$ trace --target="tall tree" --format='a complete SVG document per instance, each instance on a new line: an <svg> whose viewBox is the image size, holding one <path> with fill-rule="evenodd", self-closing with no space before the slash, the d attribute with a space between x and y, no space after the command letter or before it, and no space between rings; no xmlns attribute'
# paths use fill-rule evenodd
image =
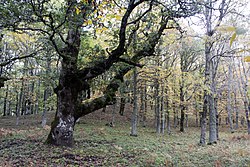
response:
<svg viewBox="0 0 250 167"><path fill-rule="evenodd" d="M137 130L138 114L138 104L137 89L137 81L138 83L137 76L138 74L137 73L136 66L133 70L133 109L131 123L131 131L130 135L133 136L137 136Z"/></svg>
<svg viewBox="0 0 250 167"><path fill-rule="evenodd" d="M181 112L180 125L180 131L183 132L184 132L184 124L185 114L187 106L186 107L186 102L191 99L192 95L191 94L188 98L187 95L187 91L189 88L187 82L187 74L192 72L196 70L198 68L199 64L198 65L199 53L199 49L196 49L194 45L196 45L194 41L194 44L193 45L190 40L189 43L191 43L191 44L187 45L187 43L183 41L182 43L182 47L180 53L180 66L181 70L180 85L180 108Z"/></svg>
<svg viewBox="0 0 250 167"><path fill-rule="evenodd" d="M205 144L206 132L206 116L208 112L209 114L209 143L215 143L217 142L216 121L215 98L214 100L215 90L215 86L214 82L216 71L213 70L216 69L216 64L218 64L211 61L215 60L213 58L213 51L214 43L213 36L215 36L216 29L220 26L223 19L226 15L228 12L230 5L228 4L232 1L222 0L218 2L215 2L211 0L206 0L204 4L204 14L206 31L205 50L205 84L208 88L204 90L204 102L202 115L201 122L201 131L200 142L201 144ZM214 14L218 12L219 16L214 18Z"/></svg>
<svg viewBox="0 0 250 167"><path fill-rule="evenodd" d="M119 2L111 6L124 9L121 19L117 37L117 46L107 52L107 58L95 60L83 68L79 68L78 64L78 60L81 47L81 40L84 40L84 28L82 28L84 21L91 25L92 21L86 21L97 16L101 10L98 5L105 1L98 2L90 0L86 1L69 0L61 1L54 4L49 1L32 0L28 1L19 1L13 5L10 1L4 2L5 8L4 12L13 11L11 21L2 22L9 16L6 13L0 21L1 26L17 31L22 32L37 31L46 36L61 59L61 66L59 79L59 83L55 91L57 95L57 112L51 126L51 130L47 139L47 143L56 145L73 146L73 134L75 122L79 117L83 116L114 102L115 100L115 94L119 87L119 83L123 81L123 76L135 66L140 66L138 61L147 56L153 56L155 48L164 31L168 26L168 21L183 17L187 17L198 12L198 6L192 1L184 2L182 1L162 3L154 0L138 0L140 1L131 0L127 2ZM113 65L117 65L117 72L110 80L109 84L100 96L91 98L82 102L78 101L79 93L89 88L89 82L110 69ZM130 56L126 55L130 45L130 37L136 30L141 31L145 29L145 24L149 24L155 20L154 27L150 26L147 33L143 34L140 42L141 46L135 53ZM152 15L156 15L160 18L152 20ZM123 62L126 64L119 67L119 62ZM140 10L142 6L147 9ZM16 8L21 5L24 8ZM105 11L113 11L109 9ZM139 26L140 30L136 27ZM143 24L138 23L143 22Z"/></svg>

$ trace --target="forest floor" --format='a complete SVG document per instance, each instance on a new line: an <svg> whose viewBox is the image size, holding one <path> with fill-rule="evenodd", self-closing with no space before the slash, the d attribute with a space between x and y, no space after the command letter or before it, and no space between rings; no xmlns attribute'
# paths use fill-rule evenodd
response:
<svg viewBox="0 0 250 167"><path fill-rule="evenodd" d="M51 166L82 166L86 167L91 166L119 167L128 166L150 166L154 167L159 166L189 167L194 166L208 167L210 166L221 167L225 166L240 167L250 167L250 136L246 134L246 129L241 129L232 134L229 131L227 127L220 127L220 141L215 145L199 146L199 141L200 129L195 127L188 127L184 133L180 133L177 129L172 129L171 135L166 134L162 135L156 134L154 127L146 127L138 126L138 136L134 137L130 136L130 113L127 108L125 116L115 115L115 127L105 126L112 118L111 106L105 113L98 111L83 118L80 121L76 126L74 135L75 139L75 144L74 148L58 147L43 144L49 132L50 127L41 128L41 115L20 117L20 126L15 126L15 118L5 117L0 117L0 166L32 166L36 167ZM48 124L53 118L53 112L48 115Z"/></svg>

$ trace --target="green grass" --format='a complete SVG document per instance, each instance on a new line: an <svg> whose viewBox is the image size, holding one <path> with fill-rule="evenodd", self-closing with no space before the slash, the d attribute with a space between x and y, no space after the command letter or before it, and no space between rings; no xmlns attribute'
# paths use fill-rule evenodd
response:
<svg viewBox="0 0 250 167"><path fill-rule="evenodd" d="M216 145L198 146L200 128L188 128L185 133L181 133L173 129L172 135L157 135L154 129L149 127L145 128L138 126L138 137L132 137L129 135L130 131L128 120L120 124L116 122L115 127L104 126L107 120L103 119L95 119L91 117L85 119L83 118L80 123L76 125L74 137L75 137L75 146L72 148L56 147L43 144L49 132L49 128L44 129L33 126L29 129L25 126L27 128L2 128L0 132L0 166L90 166L129 166L133 167L140 166L174 166L178 167L187 166L199 166L204 167L215 166L250 167L250 143L249 136L243 131L232 134L225 130L219 134L221 139Z"/></svg>

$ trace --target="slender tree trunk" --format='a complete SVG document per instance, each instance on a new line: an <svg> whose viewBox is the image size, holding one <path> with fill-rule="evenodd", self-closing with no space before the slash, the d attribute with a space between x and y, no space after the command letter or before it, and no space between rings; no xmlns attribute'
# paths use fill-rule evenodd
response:
<svg viewBox="0 0 250 167"><path fill-rule="evenodd" d="M133 110L131 124L132 122L131 129L131 134L129 135L133 136L137 136L137 121L138 111L137 96L137 71L135 66L133 73L133 97L134 95L133 102Z"/></svg>
<svg viewBox="0 0 250 167"><path fill-rule="evenodd" d="M165 116L166 118L165 109L164 103L165 103L164 99L163 90L164 87L162 87L161 97L162 95L161 100L161 105L160 109L161 117L161 133L164 134L165 130L165 125L166 120Z"/></svg>
<svg viewBox="0 0 250 167"><path fill-rule="evenodd" d="M30 114L34 114L34 104L32 99L30 99ZM34 94L35 87L35 83L33 80L31 86L31 92L33 96Z"/></svg>
<svg viewBox="0 0 250 167"><path fill-rule="evenodd" d="M35 109L35 114L38 114L39 110L39 105L40 91L40 77L37 82L38 82L37 85L37 92L36 96Z"/></svg>
<svg viewBox="0 0 250 167"><path fill-rule="evenodd" d="M156 129L156 133L160 133L161 131L161 127L160 123L161 125L160 114L160 104L159 89L159 83L158 79L155 79L155 117Z"/></svg>
<svg viewBox="0 0 250 167"><path fill-rule="evenodd" d="M125 108L126 102L126 98L125 97L121 97L120 102L120 107L119 111L120 115L122 115L123 117Z"/></svg>
<svg viewBox="0 0 250 167"><path fill-rule="evenodd" d="M44 92L44 96L43 103L44 104L42 116L42 127L45 127L47 122L47 111L49 110L47 105L47 101L50 95L51 95L50 90L50 84L49 84L45 81L46 83L44 84L46 88L45 88ZM46 70L46 74L48 77L51 72L51 57L47 57L46 66L47 67Z"/></svg>
<svg viewBox="0 0 250 167"><path fill-rule="evenodd" d="M243 72L243 77L241 74L241 69L240 71L242 86L244 98L244 99L245 115L247 123L248 134L250 134L250 125L249 110L249 98L247 93L248 91L248 82L246 70L244 64L242 60L241 61ZM239 66L240 68L240 63Z"/></svg>
<svg viewBox="0 0 250 167"><path fill-rule="evenodd" d="M144 101L143 103L144 97L144 89L142 85L141 84L140 97L140 111L139 109L140 113L139 111L140 115L139 113L140 117L140 123L141 121L143 126L143 122L144 110L145 110L144 107Z"/></svg>
<svg viewBox="0 0 250 167"><path fill-rule="evenodd" d="M4 100L3 114L3 116L6 116L7 114L7 105L8 93L9 89L8 91L8 86L7 84L6 89Z"/></svg>
<svg viewBox="0 0 250 167"><path fill-rule="evenodd" d="M178 114L175 102L173 104L173 108L174 112L173 110L174 114L174 128L177 128L178 122Z"/></svg>
<svg viewBox="0 0 250 167"><path fill-rule="evenodd" d="M146 82L145 80L144 91L144 98L142 102L143 103L144 103L143 120L143 127L146 127L147 111L147 89Z"/></svg>
<svg viewBox="0 0 250 167"><path fill-rule="evenodd" d="M184 128L185 114L185 106L184 102L185 104L184 89L183 91L184 87L184 71L181 72L180 88L180 109L181 113L180 122L180 132L184 132ZM184 63L180 63L182 64ZM184 65L180 65L182 66Z"/></svg>
<svg viewBox="0 0 250 167"><path fill-rule="evenodd" d="M216 98L218 97L214 98L215 107L216 119L216 135L218 141L219 139L219 119L218 106L218 98Z"/></svg>
<svg viewBox="0 0 250 167"><path fill-rule="evenodd" d="M33 97L32 97L33 95L34 97L35 86L35 82L36 81L32 80L30 86L30 92L31 94L32 96L30 96L29 99L29 114L33 114L34 112L34 106ZM34 69L31 69L30 72L30 76L34 76Z"/></svg>
<svg viewBox="0 0 250 167"><path fill-rule="evenodd" d="M198 115L199 112L197 99L195 97L195 126L198 127L199 125L199 113Z"/></svg>
<svg viewBox="0 0 250 167"><path fill-rule="evenodd" d="M185 114L185 123L187 129L188 126L188 114Z"/></svg>
<svg viewBox="0 0 250 167"><path fill-rule="evenodd" d="M243 117L241 117L241 121L239 122L241 122L241 126L244 127L245 122L245 118Z"/></svg>
<svg viewBox="0 0 250 167"><path fill-rule="evenodd" d="M22 103L23 98L23 94L24 80L22 80L22 83L20 92L19 96L18 105L16 112L16 124L18 127L19 123L19 119L21 111L20 112L22 104L23 102Z"/></svg>
<svg viewBox="0 0 250 167"><path fill-rule="evenodd" d="M19 94L20 93L16 92L16 98L15 111L15 115L17 115L19 103Z"/></svg>
<svg viewBox="0 0 250 167"><path fill-rule="evenodd" d="M42 117L42 125L41 123L42 127L45 127L47 122L47 116L46 116L48 108L47 105L47 101L49 94L49 88L47 87L44 91L44 100L43 101L44 103Z"/></svg>
<svg viewBox="0 0 250 167"><path fill-rule="evenodd" d="M233 78L232 73L232 65L231 61L233 60L230 60L228 68L228 87L227 96L228 94L227 101L227 109L228 119L230 127L231 134L232 133L234 132L232 118L232 102L231 97L232 89L231 91L232 76Z"/></svg>
<svg viewBox="0 0 250 167"><path fill-rule="evenodd" d="M115 113L117 105L116 102L114 105L113 103L112 115L112 119L110 123L110 127L114 127L115 125Z"/></svg>
<svg viewBox="0 0 250 167"><path fill-rule="evenodd" d="M169 113L170 108L169 103L168 88L166 88L166 116L167 128L167 132L169 136L171 134L171 130L170 117L170 111Z"/></svg>
<svg viewBox="0 0 250 167"><path fill-rule="evenodd" d="M248 106L248 109L244 112L246 113L247 127L248 134L250 134L250 119L249 114L250 106Z"/></svg>
<svg viewBox="0 0 250 167"><path fill-rule="evenodd" d="M167 126L167 132L169 136L171 133L171 128L170 117L170 113L168 110L166 114L168 115L166 115L167 117L166 116Z"/></svg>
<svg viewBox="0 0 250 167"><path fill-rule="evenodd" d="M10 100L8 100L8 107L7 114L8 116L12 114L11 113L12 109L11 111L12 101Z"/></svg>
<svg viewBox="0 0 250 167"><path fill-rule="evenodd" d="M237 108L237 102L236 91L234 88L234 105L235 119L235 129L238 129L239 127L239 110Z"/></svg>

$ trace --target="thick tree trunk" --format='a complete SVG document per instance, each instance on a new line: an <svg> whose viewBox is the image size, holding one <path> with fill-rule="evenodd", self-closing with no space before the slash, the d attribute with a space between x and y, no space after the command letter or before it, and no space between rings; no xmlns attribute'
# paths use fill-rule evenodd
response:
<svg viewBox="0 0 250 167"><path fill-rule="evenodd" d="M77 101L77 93L75 89L67 85L66 81L65 81L61 75L60 80L60 86L62 86L62 89L57 92L57 110L54 121L52 122L51 126L51 130L47 140L47 143L55 145L66 146L73 146L73 140L74 142L73 136L73 132L76 119L74 117L74 112L76 111L77 107L76 103Z"/></svg>
<svg viewBox="0 0 250 167"><path fill-rule="evenodd" d="M214 99L212 96L208 96L209 98L210 103L209 104L209 111L210 109L209 116L209 144L212 144L217 143L217 135L216 128L217 130L216 125L217 120L216 117L216 113Z"/></svg>
<svg viewBox="0 0 250 167"><path fill-rule="evenodd" d="M203 111L201 117L201 128L200 143L201 145L205 145L206 143L206 117L208 109L208 104L209 106L207 98L207 93L205 89L204 96Z"/></svg>
<svg viewBox="0 0 250 167"><path fill-rule="evenodd" d="M121 61L120 57L125 52L126 32L127 21L134 8L141 3L129 3L127 10L121 22L121 26L119 34L119 45L110 54L108 58L95 64L80 70L77 69L77 59L80 43L80 38L77 29L73 28L68 31L67 43L67 47L62 50L60 54L63 58L61 63L62 67L59 79L59 84L55 91L57 95L57 111L54 120L51 125L51 130L47 139L47 143L55 145L68 146L73 146L73 133L75 122L79 117L91 113L108 105L114 104L116 91L118 90L120 82L123 82L123 77L128 71L132 69L131 64L127 66L119 67L115 76L111 80L101 96L91 98L82 102L78 102L78 93L86 89L87 82L102 74L109 69L115 63ZM147 45L137 52L131 59L132 64L137 63L144 57L150 56L154 53L154 49L166 27L168 17L163 17L159 29L153 36L149 36L147 40ZM72 13L75 13L75 8L73 5L69 16L76 16ZM68 19L74 23L74 19L70 18ZM75 25L76 27L80 27L80 25Z"/></svg>
<svg viewBox="0 0 250 167"><path fill-rule="evenodd" d="M55 91L57 95L57 111L54 120L51 125L51 130L47 139L47 143L55 145L66 146L71 147L74 142L73 133L76 119L74 116L75 112L77 111L78 93L82 90L80 82L75 75L77 71L77 59L79 50L80 42L80 35L78 31L71 29L68 33L68 46L64 50L65 57L64 55L62 62L62 67L59 79L59 85Z"/></svg>

